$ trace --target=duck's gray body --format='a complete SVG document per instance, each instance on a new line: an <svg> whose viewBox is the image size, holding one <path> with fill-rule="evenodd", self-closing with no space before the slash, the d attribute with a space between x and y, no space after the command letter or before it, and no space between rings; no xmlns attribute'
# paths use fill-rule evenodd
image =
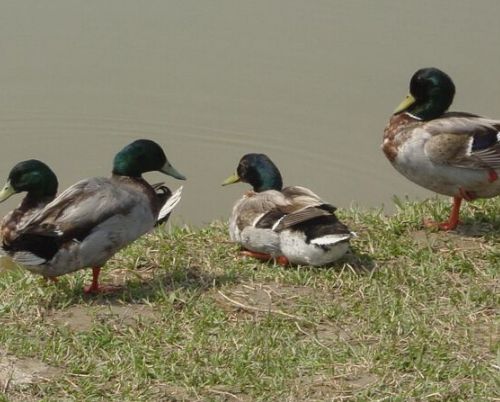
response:
<svg viewBox="0 0 500 402"><path fill-rule="evenodd" d="M154 191L144 179L121 176L114 176L110 178L94 178L83 180L70 187L18 229L17 245L11 250L6 250L11 257L31 271L47 277L53 277L72 272L87 267L100 267L119 250L153 228L159 214L160 206ZM40 248L47 244L46 250Z"/></svg>

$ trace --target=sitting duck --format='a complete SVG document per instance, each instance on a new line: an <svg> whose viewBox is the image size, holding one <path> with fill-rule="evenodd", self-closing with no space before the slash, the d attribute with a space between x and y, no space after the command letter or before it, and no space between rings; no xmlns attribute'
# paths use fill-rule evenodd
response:
<svg viewBox="0 0 500 402"><path fill-rule="evenodd" d="M307 188L298 186L283 187L280 171L267 155L252 153L243 156L238 164L236 173L225 180L223 185L241 182L250 184L253 189L236 202L233 208L229 223L230 240L237 242L245 249L241 254L264 260L274 259L281 265L295 264L319 266L329 264L341 258L349 248L349 241L353 234L335 215L335 207L322 201L317 195Z"/></svg>
<svg viewBox="0 0 500 402"><path fill-rule="evenodd" d="M448 220L432 225L444 230L454 230L459 222L459 212L462 200L470 201L479 198L490 198L500 194L500 181L497 177L500 173L500 121L462 112L446 112L453 100L455 92L455 86L451 78L444 72L436 68L423 68L414 73L410 82L410 93L396 109L385 129L382 149L391 164L404 176L415 183L434 192L453 197L453 206Z"/></svg>
<svg viewBox="0 0 500 402"><path fill-rule="evenodd" d="M116 252L153 228L158 219L167 216L180 199L180 191L168 199L158 192L141 177L144 172L159 171L181 180L186 180L168 161L161 147L153 141L141 139L133 142L121 150L114 158L112 174L110 178L96 177L82 180L67 189L52 201L36 212L27 220L16 227L16 236L2 243L3 252L32 272L39 274L49 279L81 269L91 267L93 271L92 284L84 289L86 293L94 293L110 291L113 287L100 286L98 280L101 268Z"/></svg>

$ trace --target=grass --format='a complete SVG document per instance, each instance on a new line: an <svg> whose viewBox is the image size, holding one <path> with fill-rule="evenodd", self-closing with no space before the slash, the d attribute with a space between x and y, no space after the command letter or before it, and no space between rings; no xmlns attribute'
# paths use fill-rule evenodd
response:
<svg viewBox="0 0 500 402"><path fill-rule="evenodd" d="M228 242L226 225L218 222L200 230L175 228L168 232L160 229L136 242L113 258L104 271L104 281L125 284L123 291L109 296L89 297L82 293L82 285L91 279L88 270L63 277L57 285L43 285L38 278L17 268L0 275L0 393L0 401L63 400L178 401L426 401L500 401L498 320L500 249L500 202L498 198L466 205L463 209L463 225L454 233L437 233L421 228L422 217L446 217L449 204L436 200L419 203L397 201L398 212L389 218L376 211L342 210L342 218L358 233L349 256L330 268L293 267L286 268L238 258L238 248Z"/></svg>

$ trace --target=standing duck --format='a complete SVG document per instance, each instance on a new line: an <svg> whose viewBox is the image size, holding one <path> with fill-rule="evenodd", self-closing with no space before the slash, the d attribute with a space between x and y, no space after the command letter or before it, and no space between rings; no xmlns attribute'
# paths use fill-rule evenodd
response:
<svg viewBox="0 0 500 402"><path fill-rule="evenodd" d="M454 83L447 74L436 68L422 68L414 74L410 82L410 93L396 109L385 129L382 150L393 166L408 179L421 186L437 193L453 197L453 207L448 220L437 224L438 228L445 230L455 229L459 222L459 211L462 200L470 201L479 198L490 198L500 194L500 181L498 177L500 173L500 121L482 117L473 114L460 112L446 112L453 100L455 92Z"/></svg>
<svg viewBox="0 0 500 402"><path fill-rule="evenodd" d="M319 266L329 264L340 258L347 252L352 234L347 227L338 220L334 213L335 207L322 201L315 193L305 187L293 186L283 188L281 175L277 167L265 154L251 154L243 155L238 165L236 173L225 180L223 185L239 182L244 182L252 185L253 191L248 192L234 205L229 224L229 233L232 240L241 244L245 250L242 254L264 260L274 259L282 265L295 264Z"/></svg>
<svg viewBox="0 0 500 402"><path fill-rule="evenodd" d="M112 287L99 286L98 280L101 267L119 250L153 228L157 220L161 215L162 204L159 196L155 191L142 177L143 172L159 171L181 180L186 180L169 162L160 146L151 140L137 140L128 145L115 156L111 178L96 177L83 180L71 186L17 229L17 237L8 244L2 244L3 251L29 270L48 278L52 278L84 268L91 267L93 271L92 284L84 289L89 293L111 290Z"/></svg>

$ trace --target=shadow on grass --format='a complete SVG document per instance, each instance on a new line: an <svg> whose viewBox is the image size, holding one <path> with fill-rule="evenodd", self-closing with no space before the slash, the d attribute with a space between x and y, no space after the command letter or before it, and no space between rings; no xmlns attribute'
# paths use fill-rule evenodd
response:
<svg viewBox="0 0 500 402"><path fill-rule="evenodd" d="M376 267L375 261L369 254L356 252L357 251L351 249L340 259L330 264L321 266L291 265L284 267L274 263L279 268L287 270L287 269L291 270L299 268L303 271L316 272L328 270L337 271L337 272L342 271L349 270L354 273L362 275L371 273ZM272 266L273 262L263 262L263 264L268 264Z"/></svg>
<svg viewBox="0 0 500 402"><path fill-rule="evenodd" d="M218 288L226 284L237 283L241 282L241 277L231 272L217 274L206 272L199 266L191 266L186 268L178 268L170 272L158 273L151 277L135 279L127 279L116 291L99 294L86 294L83 290L83 284L88 282L88 275L81 275L76 278L69 276L62 277L58 284L37 282L32 284L31 291L23 288L29 298L35 298L37 306L51 310L63 310L76 305L86 306L107 305L133 305L168 300L170 294L178 293L191 294L202 293L214 288Z"/></svg>
<svg viewBox="0 0 500 402"><path fill-rule="evenodd" d="M106 294L90 295L85 294L80 290L75 293L73 299L75 303L81 302L81 298L86 301L90 301L94 304L106 303L104 304L142 303L146 300L152 302L169 298L167 294L180 291L191 293L200 293L232 283L237 283L241 280L239 277L230 273L216 274L204 272L202 268L197 266L191 266L186 268L176 270L157 275L153 278L144 279L137 281L129 281L124 284L123 288L116 292Z"/></svg>
<svg viewBox="0 0 500 402"><path fill-rule="evenodd" d="M486 214L480 213L476 213L473 217L469 217L462 219L454 232L458 235L469 237L482 237L487 235L495 239L500 240L500 217L492 217Z"/></svg>
<svg viewBox="0 0 500 402"><path fill-rule="evenodd" d="M371 255L364 253L360 253L355 251L351 251L340 261L347 264L355 273L360 274L369 274L376 269L377 265L376 265L374 260Z"/></svg>
<svg viewBox="0 0 500 402"><path fill-rule="evenodd" d="M80 275L76 279L62 280L46 300L44 304L49 309L62 309L75 305L97 305L140 304L194 296L229 285L242 283L252 278L256 270L271 268L285 271L298 269L311 275L326 270L334 272L351 272L357 275L369 274L377 267L371 255L351 249L343 258L330 265L319 267L305 266L284 268L280 266L272 267L273 262L263 263L251 258L239 259L229 255L227 259L216 259L218 267L214 269L213 262L203 263L191 263L183 264L164 270L157 267L149 270L124 270L122 274L119 270L113 270L118 280L124 285L115 292L100 294L84 294L83 289L83 283L88 281L88 275Z"/></svg>
<svg viewBox="0 0 500 402"><path fill-rule="evenodd" d="M233 270L218 274L208 272L198 265L184 268L179 268L172 271L163 273L152 278L138 281L130 281L125 284L122 290L112 293L97 295L86 295L80 290L74 291L73 295L67 295L72 299L69 304L81 303L82 299L93 304L107 304L142 303L146 300L152 302L162 299L168 298L168 294L178 292L201 293L220 288L229 284L237 284L245 281L248 276L240 271ZM312 273L322 270L344 271L349 270L358 275L370 274L376 267L373 259L370 255L356 252L351 250L340 260L330 265L319 267L301 266L300 270ZM276 269L293 269L298 267L291 266L284 268L277 265ZM261 264L272 266L272 262ZM257 260L249 259L251 264Z"/></svg>

